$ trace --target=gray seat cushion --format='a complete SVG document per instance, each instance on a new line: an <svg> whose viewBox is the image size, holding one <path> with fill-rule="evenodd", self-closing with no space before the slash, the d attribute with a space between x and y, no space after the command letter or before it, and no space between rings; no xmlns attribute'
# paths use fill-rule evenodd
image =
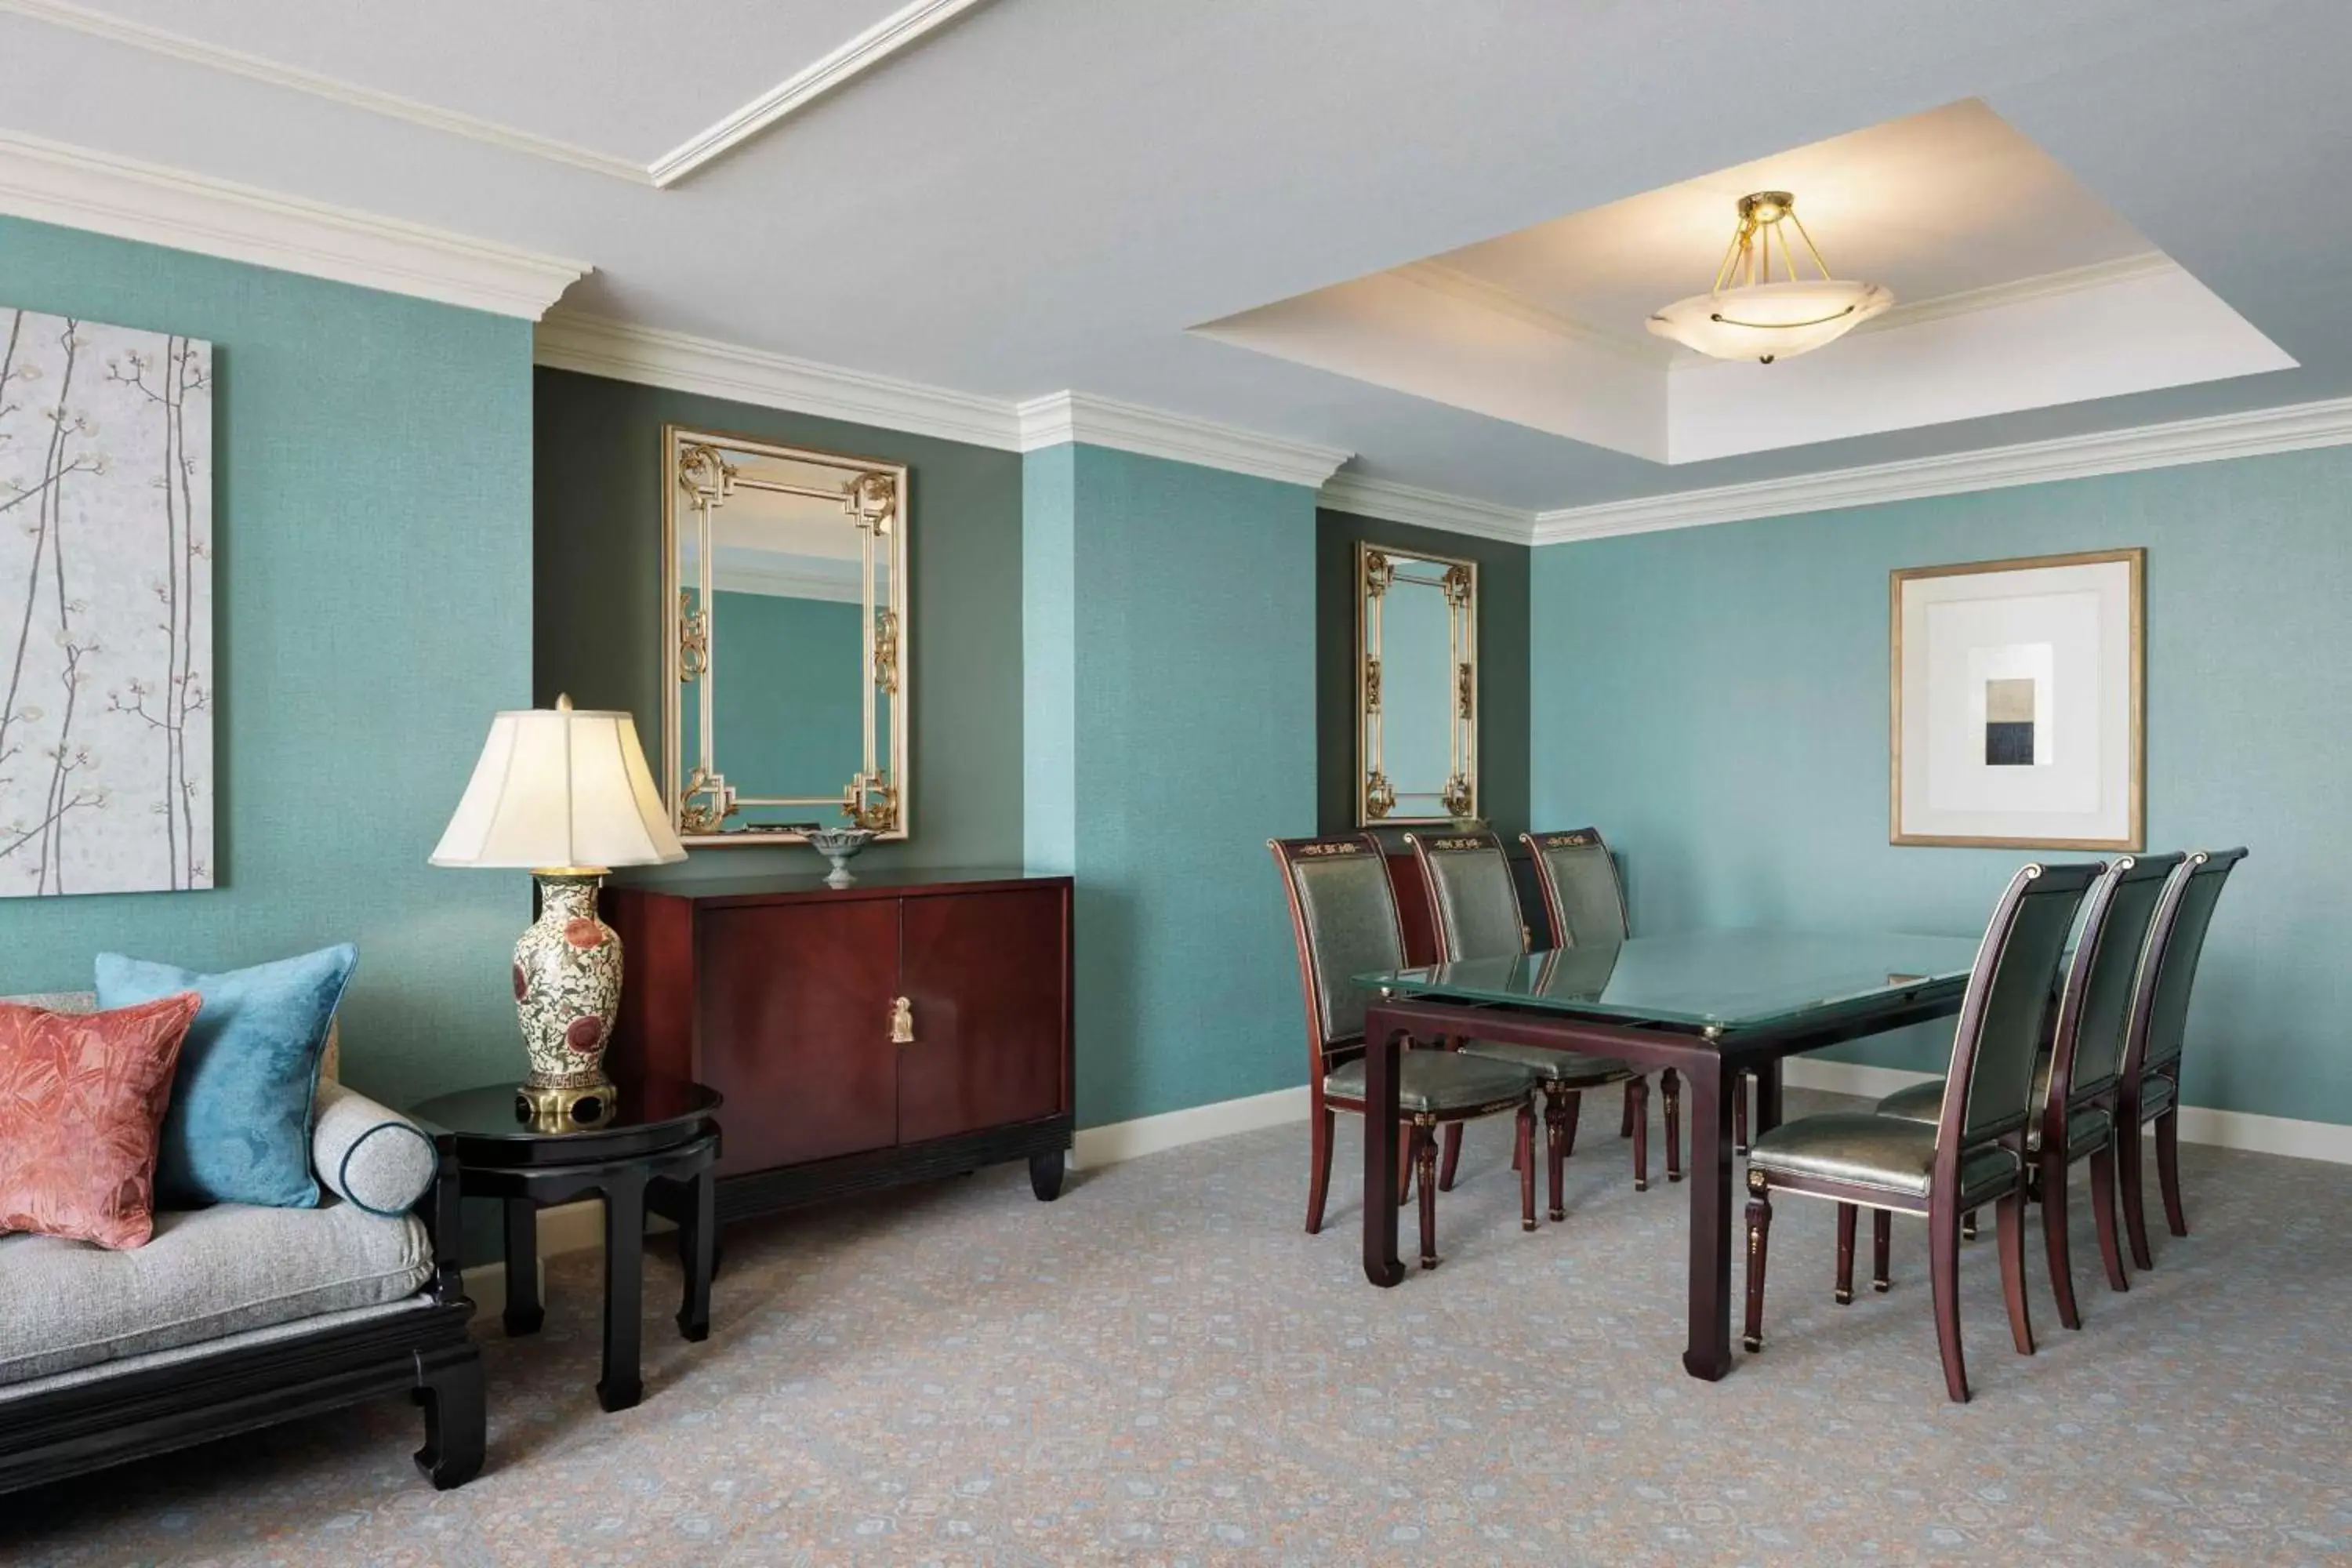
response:
<svg viewBox="0 0 2352 1568"><path fill-rule="evenodd" d="M1408 1113L1433 1114L1503 1106L1528 1093L1535 1080L1527 1069L1512 1065L1438 1049L1408 1049L1400 1053L1399 1107ZM1365 1098L1365 1065L1360 1058L1328 1073L1324 1086L1326 1095L1359 1102Z"/></svg>
<svg viewBox="0 0 2352 1568"><path fill-rule="evenodd" d="M432 1273L431 1251L423 1225L412 1215L375 1216L346 1203L332 1202L313 1210L230 1205L156 1215L153 1238L142 1247L115 1253L79 1242L27 1234L0 1236L0 1385L317 1315L395 1302L418 1292Z"/></svg>
<svg viewBox="0 0 2352 1568"><path fill-rule="evenodd" d="M1638 1075L1634 1068L1619 1060L1514 1043L1471 1040L1461 1046L1462 1054L1510 1063L1528 1070L1542 1081L1565 1087L1591 1087L1629 1080Z"/></svg>
<svg viewBox="0 0 2352 1568"><path fill-rule="evenodd" d="M1750 1169L1867 1185L1923 1201L1928 1194L1935 1154L1936 1129L1927 1123L1864 1112L1820 1114L1785 1123L1755 1140L1748 1157ZM2016 1155L1997 1144L1987 1144L1965 1155L1961 1169L1962 1202L1969 1202L2014 1184L2019 1166Z"/></svg>

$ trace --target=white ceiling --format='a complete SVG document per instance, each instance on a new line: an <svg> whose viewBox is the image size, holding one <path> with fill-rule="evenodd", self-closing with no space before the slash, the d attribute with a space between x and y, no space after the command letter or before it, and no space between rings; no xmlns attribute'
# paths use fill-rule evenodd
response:
<svg viewBox="0 0 2352 1568"><path fill-rule="evenodd" d="M488 6L103 0L102 13L285 66L278 79L58 19L54 4L0 0L1 129L594 263L567 307L996 399L1029 399L1066 388L1355 453L1365 474L1525 509L1566 507L2352 394L2352 320L2335 298L2352 213L2337 197L2352 116L2340 66L2352 53L2352 7L2331 0L2011 0L1893 6L1873 0L1780 0L1773 5L1601 0L998 0L971 8L667 190L320 89L305 72L641 164L808 68L890 7L840 0L649 5L638 0L541 0ZM1672 467L1206 340L1187 327L1973 97L2295 360L2296 369ZM1861 269L1825 186L1800 198L1833 262ZM1690 292L1704 285L1718 234L1690 261Z"/></svg>

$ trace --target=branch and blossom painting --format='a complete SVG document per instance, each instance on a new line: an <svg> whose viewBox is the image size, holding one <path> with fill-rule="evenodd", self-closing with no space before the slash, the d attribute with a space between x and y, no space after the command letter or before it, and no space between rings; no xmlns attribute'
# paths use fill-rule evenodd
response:
<svg viewBox="0 0 2352 1568"><path fill-rule="evenodd" d="M210 888L214 881L211 345L202 341L0 307L0 898Z"/></svg>

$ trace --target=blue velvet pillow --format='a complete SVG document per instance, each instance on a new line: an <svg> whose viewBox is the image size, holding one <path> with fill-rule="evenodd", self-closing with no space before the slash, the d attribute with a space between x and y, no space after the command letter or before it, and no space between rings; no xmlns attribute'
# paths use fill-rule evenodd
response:
<svg viewBox="0 0 2352 1568"><path fill-rule="evenodd" d="M183 1045L159 1145L155 1184L156 1207L184 1210L224 1202L284 1207L316 1207L321 1195L311 1168L312 1102L328 1029L358 957L354 946L341 944L307 955L212 976L107 952L96 960L96 997L100 1009L113 1009L189 990L200 994L203 1005Z"/></svg>

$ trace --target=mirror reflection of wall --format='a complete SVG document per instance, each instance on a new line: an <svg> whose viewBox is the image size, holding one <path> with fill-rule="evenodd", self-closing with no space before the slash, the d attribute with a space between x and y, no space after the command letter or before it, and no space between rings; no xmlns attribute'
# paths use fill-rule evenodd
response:
<svg viewBox="0 0 2352 1568"><path fill-rule="evenodd" d="M734 438L670 431L676 487L671 520L672 677L675 702L671 787L686 834L712 840L749 833L771 838L790 825L843 826L855 820L889 836L904 836L902 679L904 470Z"/></svg>
<svg viewBox="0 0 2352 1568"><path fill-rule="evenodd" d="M1474 563L1405 551L1364 542L1358 546L1359 825L1432 823L1473 817L1477 814L1476 645L1476 569Z"/></svg>

